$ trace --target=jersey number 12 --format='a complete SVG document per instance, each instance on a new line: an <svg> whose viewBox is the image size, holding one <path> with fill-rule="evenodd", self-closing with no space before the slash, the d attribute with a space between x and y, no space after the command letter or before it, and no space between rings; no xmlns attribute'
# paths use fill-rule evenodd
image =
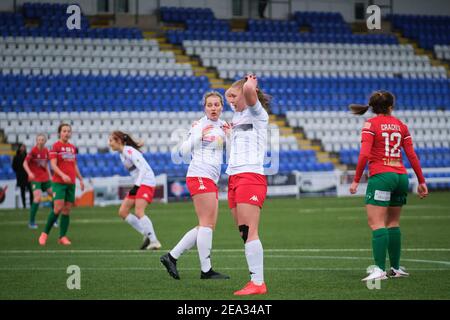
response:
<svg viewBox="0 0 450 320"><path fill-rule="evenodd" d="M401 134L398 132L394 132L390 134L386 132L383 132L382 135L385 139L385 154L386 156L395 157L400 157L400 151L399 147L401 142ZM394 142L395 141L396 141L391 150L390 147L390 141Z"/></svg>

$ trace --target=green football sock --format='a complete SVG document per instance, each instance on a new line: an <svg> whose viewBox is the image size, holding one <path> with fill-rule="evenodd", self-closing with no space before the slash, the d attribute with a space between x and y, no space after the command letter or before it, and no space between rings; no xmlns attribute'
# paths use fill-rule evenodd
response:
<svg viewBox="0 0 450 320"><path fill-rule="evenodd" d="M372 233L372 246L375 263L380 269L385 270L386 258L386 250L387 252L389 238L388 231L386 228L379 228L381 229L374 230Z"/></svg>
<svg viewBox="0 0 450 320"><path fill-rule="evenodd" d="M52 209L48 217L46 226L45 227L44 232L47 234L49 234L50 231L53 226L54 222L57 220L58 216L54 213L53 209Z"/></svg>
<svg viewBox="0 0 450 320"><path fill-rule="evenodd" d="M39 203L37 203L33 202L31 206L30 211L29 223L31 224L35 224L35 218L39 207Z"/></svg>
<svg viewBox="0 0 450 320"><path fill-rule="evenodd" d="M60 219L60 237L64 237L66 235L69 225L70 220L70 216L68 215L62 215Z"/></svg>
<svg viewBox="0 0 450 320"><path fill-rule="evenodd" d="M399 269L400 265L401 245L401 234L400 227L387 228L389 236L388 250L391 267L396 268L394 269Z"/></svg>

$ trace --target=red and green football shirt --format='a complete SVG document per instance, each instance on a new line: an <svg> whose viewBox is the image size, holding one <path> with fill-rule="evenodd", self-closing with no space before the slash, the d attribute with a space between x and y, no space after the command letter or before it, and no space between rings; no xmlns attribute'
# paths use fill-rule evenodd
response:
<svg viewBox="0 0 450 320"><path fill-rule="evenodd" d="M39 182L45 182L50 180L47 168L48 168L49 154L48 148L44 148L40 149L36 146L27 154L26 160L32 173L35 175L35 179L32 181Z"/></svg>
<svg viewBox="0 0 450 320"><path fill-rule="evenodd" d="M64 143L60 141L56 141L58 142L54 143L50 152L50 159L57 159L57 165L60 170L64 173L70 177L72 185L76 183L76 172L75 168L76 160L76 150L75 146L69 143ZM52 181L57 183L66 184L66 183L58 174L54 173Z"/></svg>

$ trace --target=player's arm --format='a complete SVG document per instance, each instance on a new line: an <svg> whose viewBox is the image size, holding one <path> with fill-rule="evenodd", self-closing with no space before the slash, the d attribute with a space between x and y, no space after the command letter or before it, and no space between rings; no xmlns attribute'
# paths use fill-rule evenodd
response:
<svg viewBox="0 0 450 320"><path fill-rule="evenodd" d="M32 181L36 178L35 177L33 173L29 167L28 161L29 163L31 153L29 154L28 154L23 163L23 167L27 173L30 181Z"/></svg>
<svg viewBox="0 0 450 320"><path fill-rule="evenodd" d="M79 179L81 191L84 191L84 183L83 178L79 170L78 165L76 159L75 162L75 169L76 177Z"/></svg>
<svg viewBox="0 0 450 320"><path fill-rule="evenodd" d="M48 173L48 177L51 178L52 176L51 172L50 167L47 162L46 168Z"/></svg>
<svg viewBox="0 0 450 320"><path fill-rule="evenodd" d="M248 74L246 77L246 81L243 86L243 92L246 104L248 106L252 107L256 105L258 101L257 90L257 80L256 76L252 74Z"/></svg>
<svg viewBox="0 0 450 320"><path fill-rule="evenodd" d="M186 155L191 153L194 148L200 147L203 137L211 131L213 127L212 125L207 126L201 130L201 126L198 122L194 122L189 132L188 136L183 142L180 147L180 152L182 155Z"/></svg>
<svg viewBox="0 0 450 320"><path fill-rule="evenodd" d="M53 172L62 178L64 182L68 183L72 182L71 181L70 177L63 172L58 166L57 164L57 160L56 158L52 158L50 161L50 162Z"/></svg>
<svg viewBox="0 0 450 320"><path fill-rule="evenodd" d="M418 192L421 198L428 196L428 191L425 180L420 163L420 161L414 149L413 144L412 138L406 126L405 127L406 131L402 144L406 155L415 173L419 183Z"/></svg>
<svg viewBox="0 0 450 320"><path fill-rule="evenodd" d="M370 130L370 122L366 122L361 134L361 147L357 165L354 179L352 184L350 188L350 193L354 194L357 190L358 185L367 163L373 144L375 135L374 131Z"/></svg>
<svg viewBox="0 0 450 320"><path fill-rule="evenodd" d="M249 108L250 113L255 117L260 120L267 122L269 117L267 111L263 107L261 103L258 98L258 94L257 79L255 75L249 74L246 78L247 80L243 87L243 92L246 104Z"/></svg>

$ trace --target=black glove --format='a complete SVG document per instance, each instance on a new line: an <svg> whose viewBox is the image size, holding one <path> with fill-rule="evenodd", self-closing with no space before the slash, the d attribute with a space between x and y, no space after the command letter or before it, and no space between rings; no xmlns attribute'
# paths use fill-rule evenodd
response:
<svg viewBox="0 0 450 320"><path fill-rule="evenodd" d="M132 196L136 196L137 192L138 192L139 186L136 186L136 185L129 191L129 195Z"/></svg>

